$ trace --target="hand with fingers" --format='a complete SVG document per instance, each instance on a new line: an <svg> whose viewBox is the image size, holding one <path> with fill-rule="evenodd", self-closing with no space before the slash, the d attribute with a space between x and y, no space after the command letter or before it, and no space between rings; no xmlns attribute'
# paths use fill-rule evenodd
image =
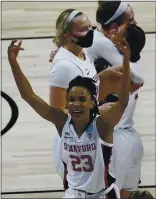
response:
<svg viewBox="0 0 156 199"><path fill-rule="evenodd" d="M52 63L53 60L55 56L58 51L58 49L56 50L52 50L50 54L49 62Z"/></svg>
<svg viewBox="0 0 156 199"><path fill-rule="evenodd" d="M52 63L55 56L59 49L59 48L53 41L52 44L51 51L49 57L50 55L49 60L49 62Z"/></svg>
<svg viewBox="0 0 156 199"><path fill-rule="evenodd" d="M10 62L16 61L16 59L18 55L20 50L25 50L20 46L22 45L22 41L20 40L21 41L16 40L12 40L12 41L9 47L8 48L8 58ZM16 44L14 43L19 42Z"/></svg>
<svg viewBox="0 0 156 199"><path fill-rule="evenodd" d="M50 54L50 57L49 62L53 63L52 62L55 56L58 51L59 50L53 50L55 51L52 50Z"/></svg>
<svg viewBox="0 0 156 199"><path fill-rule="evenodd" d="M125 38L124 41L121 45L121 43L117 42L115 46L117 47L121 54L123 54L124 58L126 58L130 60L130 49L129 45L126 40Z"/></svg>

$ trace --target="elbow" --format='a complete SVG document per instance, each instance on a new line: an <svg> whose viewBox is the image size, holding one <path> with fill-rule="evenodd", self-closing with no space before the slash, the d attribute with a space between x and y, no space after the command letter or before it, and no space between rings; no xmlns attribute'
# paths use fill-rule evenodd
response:
<svg viewBox="0 0 156 199"><path fill-rule="evenodd" d="M26 99L26 94L24 92L20 91L21 98L24 100Z"/></svg>
<svg viewBox="0 0 156 199"><path fill-rule="evenodd" d="M28 94L23 92L20 92L22 99L26 101L26 102L30 104L33 98L33 95L32 94Z"/></svg>

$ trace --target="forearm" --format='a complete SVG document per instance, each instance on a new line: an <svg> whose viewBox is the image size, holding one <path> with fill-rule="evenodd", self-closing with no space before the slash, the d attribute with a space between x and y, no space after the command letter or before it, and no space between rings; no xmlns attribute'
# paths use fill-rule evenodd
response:
<svg viewBox="0 0 156 199"><path fill-rule="evenodd" d="M32 88L29 82L26 77L21 70L17 60L16 61L19 51L20 50L24 49L20 47L22 43L22 41L19 41L16 46L15 44L17 41L18 40L13 40L8 48L8 58L12 71L17 86L22 98L37 112L40 116L49 121L53 123L57 126L58 131L61 133L63 131L59 131L60 127L63 128L65 122L67 118L67 116L63 111L50 106L42 99L34 93Z"/></svg>
<svg viewBox="0 0 156 199"><path fill-rule="evenodd" d="M117 72L123 72L123 65L113 65L115 66L111 66L112 70L113 70Z"/></svg>
<svg viewBox="0 0 156 199"><path fill-rule="evenodd" d="M141 73L140 66L139 64L141 63L134 63L130 62L130 72L131 80L133 83L142 85L144 82L144 78L142 74ZM123 57L124 56L120 54L117 49L112 48L111 51L111 56L108 56L107 62L108 61L112 66L114 65L118 65L122 64Z"/></svg>
<svg viewBox="0 0 156 199"><path fill-rule="evenodd" d="M132 67L130 67L130 78L133 83L141 86L144 82L144 79L140 72L136 70ZM122 72L123 70L123 66L112 66L112 68L113 70Z"/></svg>
<svg viewBox="0 0 156 199"><path fill-rule="evenodd" d="M12 71L16 84L21 95L23 99L27 100L25 101L29 100L29 99L32 95L33 94L33 90L29 82L26 77L21 70L19 65L17 61L13 61L9 60L9 62L11 66Z"/></svg>
<svg viewBox="0 0 156 199"><path fill-rule="evenodd" d="M121 90L122 80L120 80L116 82L115 81L112 87L109 87L111 89L111 93L114 93L119 94ZM132 81L129 88L130 89L129 92L132 93L135 91L140 89L143 85L133 83ZM109 82L109 86L111 85Z"/></svg>
<svg viewBox="0 0 156 199"><path fill-rule="evenodd" d="M141 71L137 71L135 67L134 69L134 65L133 67L131 62L130 67L130 78L132 83L133 81L133 83L141 86L144 82L144 79L141 73L139 72ZM112 66L113 70L120 71L122 72L123 70L123 66Z"/></svg>
<svg viewBox="0 0 156 199"><path fill-rule="evenodd" d="M124 56L123 63L123 67L124 65L123 71L123 75L122 79L121 88L119 95L119 102L121 106L121 108L125 109L128 103L129 98L130 84L130 63L129 58L125 57Z"/></svg>
<svg viewBox="0 0 156 199"><path fill-rule="evenodd" d="M134 69L134 65L133 67L131 62L130 67L130 78L132 83L133 81L133 84L136 84L141 86L144 82L144 79L139 70L138 72L135 67ZM120 65L115 66L117 65L113 66L112 67L113 70L123 72L123 67L124 66Z"/></svg>

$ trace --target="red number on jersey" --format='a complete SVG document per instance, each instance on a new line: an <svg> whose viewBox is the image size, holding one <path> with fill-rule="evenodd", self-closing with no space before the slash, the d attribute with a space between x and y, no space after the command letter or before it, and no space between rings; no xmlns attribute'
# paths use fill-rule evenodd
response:
<svg viewBox="0 0 156 199"><path fill-rule="evenodd" d="M92 161L92 160L91 156L87 155L82 155L81 158L82 159L87 161L84 162L87 167L83 167L83 171L86 172L92 172L94 168Z"/></svg>
<svg viewBox="0 0 156 199"><path fill-rule="evenodd" d="M83 155L79 158L78 156L70 155L69 157L72 159L71 164L72 162L73 169L74 171L78 171L91 172L93 171L94 167L93 165L91 156L87 155ZM83 163L85 164L81 169L81 159L83 160L87 160Z"/></svg>
<svg viewBox="0 0 156 199"><path fill-rule="evenodd" d="M72 159L71 164L72 162L73 170L76 171L82 171L81 167L76 167L76 165L80 165L81 163L81 161L79 157L72 155L68 156ZM73 160L74 159L76 160Z"/></svg>

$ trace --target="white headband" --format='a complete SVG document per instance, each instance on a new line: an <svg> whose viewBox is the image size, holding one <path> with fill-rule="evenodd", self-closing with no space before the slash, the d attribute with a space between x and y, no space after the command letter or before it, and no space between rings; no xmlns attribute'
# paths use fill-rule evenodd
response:
<svg viewBox="0 0 156 199"><path fill-rule="evenodd" d="M121 2L120 5L117 10L111 18L106 22L105 21L104 25L110 24L109 23L117 18L122 14L123 14L126 9L128 5L127 3Z"/></svg>
<svg viewBox="0 0 156 199"><path fill-rule="evenodd" d="M73 19L79 12L80 14L80 11L75 10L73 11L69 14L69 15L66 20L66 22L64 26L64 30L67 26Z"/></svg>

